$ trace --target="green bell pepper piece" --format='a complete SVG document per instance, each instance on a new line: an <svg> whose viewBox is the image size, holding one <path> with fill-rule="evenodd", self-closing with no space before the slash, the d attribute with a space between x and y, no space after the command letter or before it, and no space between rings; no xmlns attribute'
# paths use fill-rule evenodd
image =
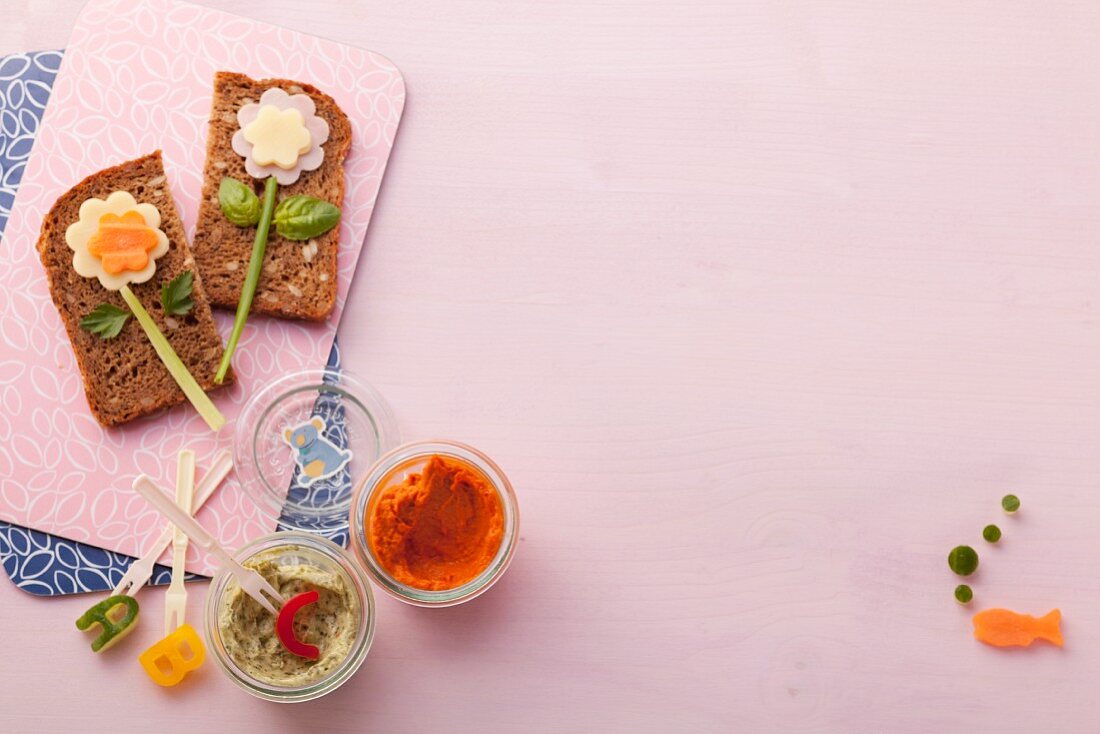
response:
<svg viewBox="0 0 1100 734"><path fill-rule="evenodd" d="M98 624L101 628L101 632L91 644L91 650L98 653L116 644L132 630L140 612L137 600L127 595L116 595L107 598L88 609L76 622L76 627L83 632ZM112 612L119 607L125 607L126 611L120 618L112 619Z"/></svg>

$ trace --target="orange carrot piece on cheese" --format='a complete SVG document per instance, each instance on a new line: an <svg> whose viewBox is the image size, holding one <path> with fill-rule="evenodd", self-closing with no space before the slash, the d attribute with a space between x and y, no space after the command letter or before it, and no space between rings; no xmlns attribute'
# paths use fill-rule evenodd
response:
<svg viewBox="0 0 1100 734"><path fill-rule="evenodd" d="M154 231L146 223L139 211L131 210L120 216L112 213L104 214L100 219L98 231L93 235L88 245L88 252L101 258L103 268L107 273L118 274L124 270L141 271L149 262L149 252L157 246L158 240Z"/></svg>

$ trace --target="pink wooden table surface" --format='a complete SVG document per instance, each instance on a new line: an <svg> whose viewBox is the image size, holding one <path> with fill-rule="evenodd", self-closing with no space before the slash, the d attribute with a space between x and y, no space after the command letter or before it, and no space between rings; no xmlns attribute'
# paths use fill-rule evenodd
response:
<svg viewBox="0 0 1100 734"><path fill-rule="evenodd" d="M0 677L0 731L300 731L316 724L331 732L1095 732L1095 671L1100 663L1100 530L1100 162L1099 7L1093 2L519 2L240 2L224 7L374 49L394 59L409 84L406 113L340 333L347 361L388 395L406 436L465 439L498 458L520 492L524 537L511 571L490 594L460 609L423 611L381 599L376 644L357 678L320 703L283 708L246 697L209 665L179 690L156 690L134 660L160 633L160 592L144 592L145 626L121 648L95 658L71 624L89 599L41 601L0 582L0 627L6 634ZM976 602L1038 612L1061 605L1068 647L1003 654L970 640L968 612L954 605L944 555L953 544L971 541L984 551ZM0 52L62 47L80 2L19 2L0 11ZM1003 520L996 501L1011 489L1025 501L1020 517ZM982 548L979 528L997 519L1006 531L999 548ZM198 620L203 585L194 585L189 615Z"/></svg>

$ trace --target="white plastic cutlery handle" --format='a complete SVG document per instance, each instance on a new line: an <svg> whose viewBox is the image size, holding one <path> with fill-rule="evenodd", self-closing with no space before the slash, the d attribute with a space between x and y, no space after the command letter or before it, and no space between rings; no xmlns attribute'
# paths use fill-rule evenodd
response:
<svg viewBox="0 0 1100 734"><path fill-rule="evenodd" d="M231 454L226 450L218 453L210 468L203 476L202 480L197 483L191 503L191 515L197 513L232 470L232 461ZM175 525L170 525L165 528L154 547L147 555L151 555L154 561L173 543L175 532ZM149 579L145 579L139 586L143 585Z"/></svg>
<svg viewBox="0 0 1100 734"><path fill-rule="evenodd" d="M209 469L204 473L202 478L196 485L191 505L191 514L195 515L229 474L233 466L230 450L222 450L215 457Z"/></svg>
<svg viewBox="0 0 1100 734"><path fill-rule="evenodd" d="M200 547L217 556L225 563L234 564L234 560L200 524L188 514L182 511L175 503L173 498L162 492L158 488L149 476L142 474L133 481L133 489L143 496L148 502L179 529L188 535L190 539Z"/></svg>
<svg viewBox="0 0 1100 734"><path fill-rule="evenodd" d="M154 544L139 560L132 564L113 591L113 595L126 594L133 595L148 582L153 573L155 562L166 549L172 544L175 532L174 525L168 524ZM212 495L232 470L232 459L230 450L222 450L216 455L210 469L205 472L201 481L197 484L192 502L192 514L196 513Z"/></svg>
<svg viewBox="0 0 1100 734"><path fill-rule="evenodd" d="M176 526L174 529L171 583L165 597L165 637L185 622L187 592L184 583L186 553L188 542L188 536ZM175 496L176 505L184 512L191 516L195 473L195 452L186 448L180 452L178 459Z"/></svg>
<svg viewBox="0 0 1100 734"><path fill-rule="evenodd" d="M176 483L176 505L190 516L192 512L192 500L194 491L195 455L192 450L183 450L179 454ZM186 544L186 535L182 533L176 533L174 539L177 544Z"/></svg>

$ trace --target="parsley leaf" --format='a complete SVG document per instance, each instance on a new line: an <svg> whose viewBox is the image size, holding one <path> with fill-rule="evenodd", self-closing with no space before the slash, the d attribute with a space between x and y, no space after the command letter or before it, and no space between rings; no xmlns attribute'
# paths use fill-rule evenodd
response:
<svg viewBox="0 0 1100 734"><path fill-rule="evenodd" d="M193 272L185 271L161 288L161 303L166 313L170 315L186 315L194 306L194 302L191 297L193 281Z"/></svg>
<svg viewBox="0 0 1100 734"><path fill-rule="evenodd" d="M85 316L79 323L82 328L105 339L111 339L118 336L131 315L129 311L109 303L102 303Z"/></svg>

